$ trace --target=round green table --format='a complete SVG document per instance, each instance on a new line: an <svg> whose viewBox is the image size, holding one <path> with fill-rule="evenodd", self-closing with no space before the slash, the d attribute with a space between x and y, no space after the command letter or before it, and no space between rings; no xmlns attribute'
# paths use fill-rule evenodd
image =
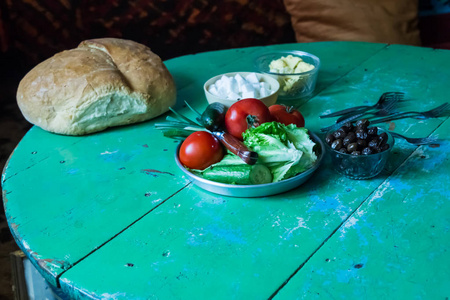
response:
<svg viewBox="0 0 450 300"><path fill-rule="evenodd" d="M205 191L191 183L177 166L173 157L177 143L165 137L153 125L165 119L167 114L148 122L110 129L100 133L77 137L56 135L34 126L17 146L5 168L2 177L3 200L10 228L19 246L50 284L74 299L309 299L313 298L334 299L447 299L450 295L450 234L449 147L446 141L437 146L416 146L397 140L387 165L381 174L373 179L360 181L344 178L333 170L327 157L312 178L297 188L275 196L256 198L225 197ZM257 55L273 50L300 50L313 53L322 60L315 94L308 100L291 101L305 116L307 128L317 133L335 119L319 119L320 114L352 106L375 103L381 94L388 91L404 91L410 100L404 109L426 110L449 100L450 68L450 51L408 46L349 42L320 42L234 49L183 56L164 62L176 81L178 92L176 110L188 114L184 100L200 111L207 106L202 84L213 75L235 71L254 71L253 60ZM450 129L448 117L426 120L406 119L384 124L394 131L411 136L434 136L448 140Z"/></svg>

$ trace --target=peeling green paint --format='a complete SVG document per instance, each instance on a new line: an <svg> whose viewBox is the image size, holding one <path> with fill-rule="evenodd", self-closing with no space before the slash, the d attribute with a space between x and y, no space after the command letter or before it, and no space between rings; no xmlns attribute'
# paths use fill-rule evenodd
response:
<svg viewBox="0 0 450 300"><path fill-rule="evenodd" d="M384 171L372 180L357 181L341 177L331 169L329 158L306 184L283 194L258 199L230 198L209 193L190 183L175 164L174 153L177 143L165 138L154 129L154 123L164 120L165 115L148 122L110 129L100 133L81 137L55 135L33 127L20 143L6 166L2 176L4 204L10 227L18 243L50 283L58 286L74 299L186 299L194 295L198 298L239 299L271 298L279 299L382 298L448 298L449 258L449 179L448 144L417 147L398 140ZM347 106L373 103L384 91L403 90L413 99L414 108L423 109L448 101L447 85L450 80L450 52L408 46L341 42L318 43L277 45L211 52L176 58L166 63L178 86L178 101L175 109L188 113L184 100L199 110L206 106L202 85L209 77L230 71L253 69L253 59L258 54L277 49L297 49L314 53L322 60L316 92L312 99L294 103L304 114L308 128L316 133L331 120L317 118L322 113ZM430 134L449 139L449 120L442 118L423 121L400 120L386 126L408 135L424 136ZM426 62L416 60L418 56L428 58Z"/></svg>

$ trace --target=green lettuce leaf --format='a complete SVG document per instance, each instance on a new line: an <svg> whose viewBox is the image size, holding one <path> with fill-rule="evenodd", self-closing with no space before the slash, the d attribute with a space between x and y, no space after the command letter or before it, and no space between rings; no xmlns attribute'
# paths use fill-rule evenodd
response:
<svg viewBox="0 0 450 300"><path fill-rule="evenodd" d="M258 153L259 157L259 162L264 164L269 167L273 175L273 181L275 182L292 177L308 169L318 159L313 150L315 143L309 138L308 130L304 128L299 128L292 124L287 126L277 122L267 122L255 128L251 128L243 133L244 143L250 149Z"/></svg>

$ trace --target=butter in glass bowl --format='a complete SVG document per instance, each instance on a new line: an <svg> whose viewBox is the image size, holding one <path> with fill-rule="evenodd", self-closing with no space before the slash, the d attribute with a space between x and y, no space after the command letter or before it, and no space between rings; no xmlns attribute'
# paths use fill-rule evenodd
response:
<svg viewBox="0 0 450 300"><path fill-rule="evenodd" d="M301 99L307 98L311 96L315 89L320 66L320 60L316 55L301 51L278 51L261 55L255 59L255 67L257 71L271 76L277 80L280 85L279 98L284 100Z"/></svg>

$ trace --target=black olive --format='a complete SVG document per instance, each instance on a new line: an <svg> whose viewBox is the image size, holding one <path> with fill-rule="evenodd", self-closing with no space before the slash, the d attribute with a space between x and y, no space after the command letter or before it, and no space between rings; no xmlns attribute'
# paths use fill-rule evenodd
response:
<svg viewBox="0 0 450 300"><path fill-rule="evenodd" d="M354 151L352 152L351 153L351 154L356 156L361 155L361 152L359 151Z"/></svg>
<svg viewBox="0 0 450 300"><path fill-rule="evenodd" d="M372 148L378 148L379 146L379 144L378 139L375 138L371 140L368 144L369 147Z"/></svg>
<svg viewBox="0 0 450 300"><path fill-rule="evenodd" d="M356 123L356 127L362 128L366 129L369 125L370 124L369 120L365 119L360 119L362 120L358 120Z"/></svg>
<svg viewBox="0 0 450 300"><path fill-rule="evenodd" d="M378 128L376 127L369 127L367 131L369 135L376 136L378 133Z"/></svg>
<svg viewBox="0 0 450 300"><path fill-rule="evenodd" d="M356 135L354 131L350 131L347 135L351 137L356 139Z"/></svg>
<svg viewBox="0 0 450 300"><path fill-rule="evenodd" d="M390 147L390 145L388 144L386 144L381 147L382 151L385 151L389 149Z"/></svg>
<svg viewBox="0 0 450 300"><path fill-rule="evenodd" d="M367 147L363 149L362 152L363 155L368 155L373 154L373 150L369 147Z"/></svg>
<svg viewBox="0 0 450 300"><path fill-rule="evenodd" d="M356 131L356 137L361 140L366 140L368 136L367 132L363 129L362 130L361 128Z"/></svg>
<svg viewBox="0 0 450 300"><path fill-rule="evenodd" d="M340 128L341 129L336 130L333 134L336 139L342 139L346 136L346 132Z"/></svg>
<svg viewBox="0 0 450 300"><path fill-rule="evenodd" d="M345 138L343 139L343 143L346 148L349 144L356 142L356 136L354 132L349 132Z"/></svg>
<svg viewBox="0 0 450 300"><path fill-rule="evenodd" d="M350 133L349 131L343 141L344 142L344 146L348 146L347 145L356 141L356 136L354 132L350 131Z"/></svg>
<svg viewBox="0 0 450 300"><path fill-rule="evenodd" d="M343 147L347 148L347 147L350 143L348 139L347 138L346 136L343 140Z"/></svg>
<svg viewBox="0 0 450 300"><path fill-rule="evenodd" d="M367 145L367 141L365 140L358 139L357 141L358 147L362 149L366 147Z"/></svg>
<svg viewBox="0 0 450 300"><path fill-rule="evenodd" d="M350 131L354 129L354 125L350 122L345 122L347 123L343 124L343 127L345 127L349 128Z"/></svg>
<svg viewBox="0 0 450 300"><path fill-rule="evenodd" d="M385 145L387 143L388 137L387 133L385 132L384 132L380 134L379 137L380 141L380 145Z"/></svg>
<svg viewBox="0 0 450 300"><path fill-rule="evenodd" d="M352 124L349 122L348 122L343 125L342 126L340 129L341 129L345 132L347 133L351 131L353 128Z"/></svg>
<svg viewBox="0 0 450 300"><path fill-rule="evenodd" d="M351 153L352 152L357 150L358 148L358 146L356 142L352 143L347 146L347 151Z"/></svg>
<svg viewBox="0 0 450 300"><path fill-rule="evenodd" d="M342 140L341 139L337 139L334 141L333 142L331 146L331 148L338 151L338 150L342 148L343 144Z"/></svg>
<svg viewBox="0 0 450 300"><path fill-rule="evenodd" d="M333 134L329 134L327 135L325 140L327 144L331 145L331 144L335 139L334 135Z"/></svg>

